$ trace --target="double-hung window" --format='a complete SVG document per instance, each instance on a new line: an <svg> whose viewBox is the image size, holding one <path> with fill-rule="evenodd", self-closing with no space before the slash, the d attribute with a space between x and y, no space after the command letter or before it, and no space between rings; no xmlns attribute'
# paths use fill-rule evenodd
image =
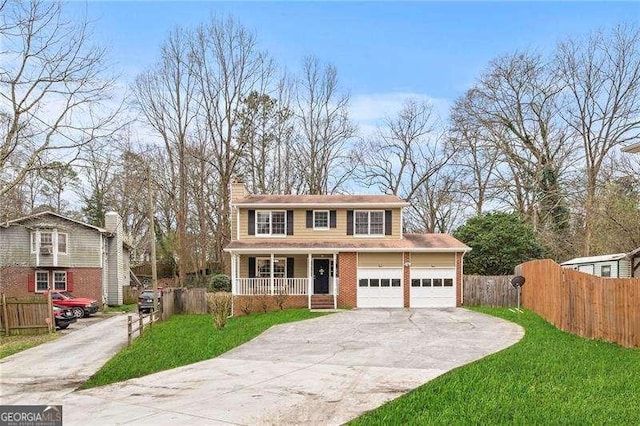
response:
<svg viewBox="0 0 640 426"><path fill-rule="evenodd" d="M259 278L270 278L271 274L271 258L257 258L257 265L256 276ZM274 278L286 278L286 258L274 258L273 271Z"/></svg>
<svg viewBox="0 0 640 426"><path fill-rule="evenodd" d="M313 210L313 230L329 230L329 211Z"/></svg>
<svg viewBox="0 0 640 426"><path fill-rule="evenodd" d="M53 285L54 290L66 291L67 287L67 273L64 271L54 271L53 276L54 274L54 287Z"/></svg>
<svg viewBox="0 0 640 426"><path fill-rule="evenodd" d="M380 236L384 235L385 225L384 220L384 211L355 211L355 235L363 235Z"/></svg>
<svg viewBox="0 0 640 426"><path fill-rule="evenodd" d="M35 281L36 287L36 292L43 292L48 290L49 277L49 273L46 271L36 271Z"/></svg>
<svg viewBox="0 0 640 426"><path fill-rule="evenodd" d="M62 254L68 254L67 247L68 249L68 234L64 233L56 232L57 245L54 249L54 232L48 231L46 232L42 231L39 233L40 239L40 243L39 245L41 249L47 247L51 248L51 251L57 250L57 253ZM31 253L36 253L38 234L35 232L31 232Z"/></svg>
<svg viewBox="0 0 640 426"><path fill-rule="evenodd" d="M286 235L286 211L256 211L256 235Z"/></svg>

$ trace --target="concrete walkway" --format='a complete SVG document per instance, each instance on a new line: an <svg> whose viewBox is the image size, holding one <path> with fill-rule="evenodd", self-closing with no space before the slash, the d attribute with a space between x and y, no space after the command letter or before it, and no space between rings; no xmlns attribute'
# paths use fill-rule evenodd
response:
<svg viewBox="0 0 640 426"><path fill-rule="evenodd" d="M80 328L55 340L18 353L0 360L0 404L22 405L43 404L66 404L66 395L73 391L93 374L125 345L127 340L126 315L120 315L94 323L88 327ZM79 322L86 321L80 318Z"/></svg>
<svg viewBox="0 0 640 426"><path fill-rule="evenodd" d="M66 395L63 408L65 425L78 424L114 424L167 425L185 422L194 424L341 424L398 396L454 368L510 346L523 337L523 330L515 324L463 309L381 309L349 311L311 320L274 327L255 339L218 358L117 384Z"/></svg>

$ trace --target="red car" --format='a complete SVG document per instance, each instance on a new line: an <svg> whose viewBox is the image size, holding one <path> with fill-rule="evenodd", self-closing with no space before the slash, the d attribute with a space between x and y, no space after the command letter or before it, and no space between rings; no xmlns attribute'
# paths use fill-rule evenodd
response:
<svg viewBox="0 0 640 426"><path fill-rule="evenodd" d="M76 318L81 318L97 312L99 308L98 303L96 300L85 298L78 298L65 291L52 291L51 294L53 304L69 309L72 311Z"/></svg>

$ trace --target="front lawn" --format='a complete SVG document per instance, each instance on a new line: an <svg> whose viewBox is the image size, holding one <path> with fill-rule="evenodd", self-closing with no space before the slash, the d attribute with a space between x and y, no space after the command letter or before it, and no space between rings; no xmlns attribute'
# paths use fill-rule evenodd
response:
<svg viewBox="0 0 640 426"><path fill-rule="evenodd" d="M456 369L387 404L362 416L351 423L355 425L388 424L640 424L640 349L627 349L614 344L584 339L559 330L531 312L517 314L506 309L479 308L478 311L501 317L519 324L527 331L524 338L512 347L473 363Z"/></svg>
<svg viewBox="0 0 640 426"><path fill-rule="evenodd" d="M306 309L289 309L234 318L230 318L225 328L221 330L215 329L211 315L175 315L166 321L155 325L140 337L134 340L132 346L122 350L83 385L84 389L129 379L213 358L252 339L274 325L318 317L326 314L310 312Z"/></svg>
<svg viewBox="0 0 640 426"><path fill-rule="evenodd" d="M56 333L51 334L33 335L16 335L0 337L0 359L39 345L60 337L60 334Z"/></svg>

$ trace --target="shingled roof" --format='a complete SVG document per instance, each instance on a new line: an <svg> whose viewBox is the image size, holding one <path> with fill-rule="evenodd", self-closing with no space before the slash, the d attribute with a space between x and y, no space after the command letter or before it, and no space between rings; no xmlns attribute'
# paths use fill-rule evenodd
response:
<svg viewBox="0 0 640 426"><path fill-rule="evenodd" d="M396 195L247 195L236 200L234 204L238 206L253 206L257 205L264 206L269 206L271 205L305 207L311 205L321 205L326 206L337 205L386 205L400 207L410 205L405 201Z"/></svg>
<svg viewBox="0 0 640 426"><path fill-rule="evenodd" d="M368 239L314 240L288 239L276 240L272 239L258 240L235 240L230 242L224 250L228 251L244 251L281 252L289 250L315 252L324 251L398 251L419 252L454 252L469 251L470 248L449 234L405 234L403 239Z"/></svg>

